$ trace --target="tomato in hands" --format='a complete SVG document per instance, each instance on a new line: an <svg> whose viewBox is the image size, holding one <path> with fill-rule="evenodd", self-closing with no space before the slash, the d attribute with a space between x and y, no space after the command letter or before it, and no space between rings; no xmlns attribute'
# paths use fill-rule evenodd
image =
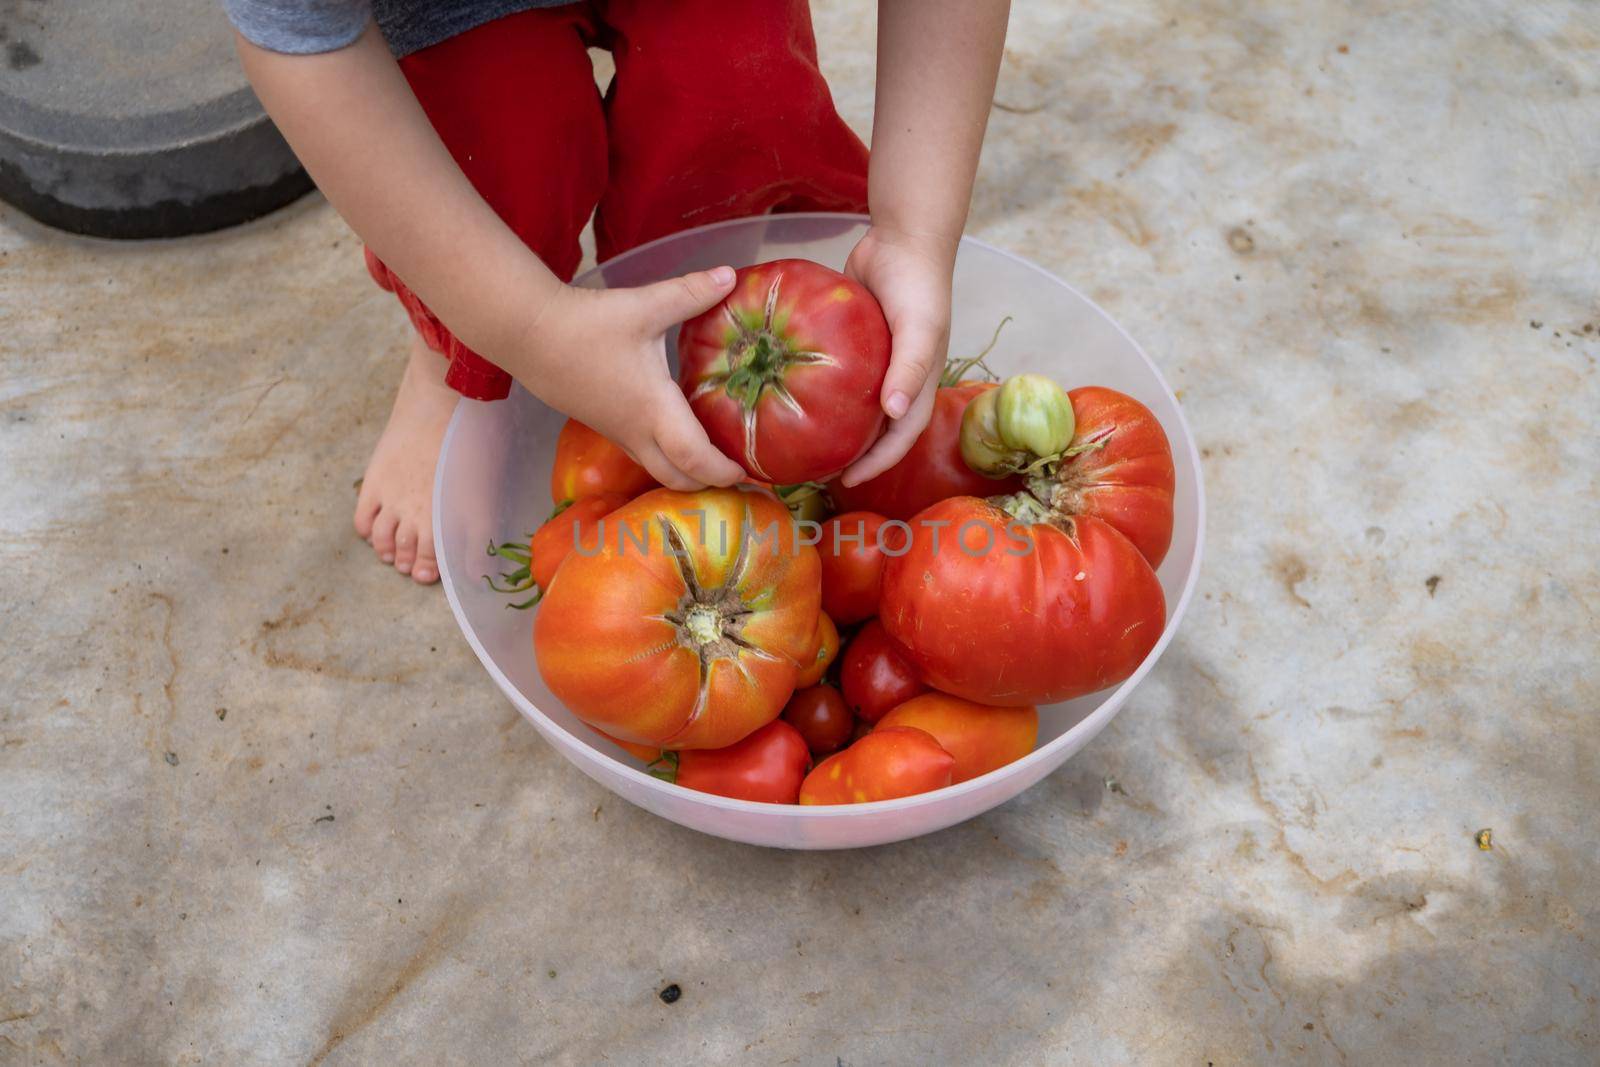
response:
<svg viewBox="0 0 1600 1067"><path fill-rule="evenodd" d="M874 619L864 625L845 649L840 676L842 691L847 704L865 721L875 723L894 707L927 690L912 664L893 643L879 620Z"/></svg>
<svg viewBox="0 0 1600 1067"><path fill-rule="evenodd" d="M827 683L797 690L783 711L782 718L799 731L813 755L820 757L830 754L845 746L854 734L855 718L837 689Z"/></svg>
<svg viewBox="0 0 1600 1067"><path fill-rule="evenodd" d="M813 547L798 543L788 510L770 494L762 490L711 489L689 494L660 488L635 499L608 516L600 551L571 553L545 595L534 626L534 648L540 672L553 694L582 720L622 740L670 749L719 748L731 745L778 716L792 692L802 663L813 655L820 601L820 565Z"/></svg>
<svg viewBox="0 0 1600 1067"><path fill-rule="evenodd" d="M857 281L809 260L785 259L740 269L733 292L720 304L681 326L678 343L681 387L714 446L740 462L752 477L775 484L801 483L829 478L863 454L882 432L884 421L879 394L890 360L890 333L881 309L871 293Z"/></svg>
<svg viewBox="0 0 1600 1067"><path fill-rule="evenodd" d="M904 531L893 527L888 534L879 534L887 519L875 513L859 511L838 515L823 525L818 548L822 566L822 590L824 609L838 624L849 625L874 617L878 611L885 545L896 551L905 544Z"/></svg>
<svg viewBox="0 0 1600 1067"><path fill-rule="evenodd" d="M630 499L656 486L655 480L620 447L586 425L569 418L558 435L551 481L552 500L558 506L586 496L614 493Z"/></svg>
<svg viewBox="0 0 1600 1067"><path fill-rule="evenodd" d="M813 686L819 683L838 654L841 636L827 612L819 612L815 638L816 646L810 658L803 663L796 681L797 689Z"/></svg>
<svg viewBox="0 0 1600 1067"><path fill-rule="evenodd" d="M1061 514L1025 490L992 502L961 496L931 506L917 516L908 553L886 561L879 622L917 674L932 687L984 704L1019 706L1063 701L1117 684L1132 674L1159 639L1165 624L1165 594L1152 568L1132 542L1098 517Z"/></svg>
<svg viewBox="0 0 1600 1067"><path fill-rule="evenodd" d="M694 790L742 800L780 804L797 804L802 783L811 764L811 755L801 734L788 722L778 719L768 723L734 744L723 748L667 752L648 770L652 775Z"/></svg>
<svg viewBox="0 0 1600 1067"><path fill-rule="evenodd" d="M935 790L951 784L956 759L925 731L907 725L877 728L844 750L822 761L805 778L799 793L799 803L805 805L861 803L903 797Z"/></svg>
<svg viewBox="0 0 1600 1067"><path fill-rule="evenodd" d="M1037 737L1038 715L1034 706L1009 707L989 706L935 691L914 698L896 707L880 720L875 731L901 725L923 729L954 757L952 785L982 775L1023 757L1032 751Z"/></svg>
<svg viewBox="0 0 1600 1067"><path fill-rule="evenodd" d="M836 504L843 509L873 511L889 519L908 520L929 505L953 496L968 495L981 496L1010 491L1018 486L1014 479L995 480L973 471L961 457L960 433L963 415L972 398L996 387L996 382L964 381L938 388L930 422L904 457L890 469L852 488L834 480L827 487Z"/></svg>

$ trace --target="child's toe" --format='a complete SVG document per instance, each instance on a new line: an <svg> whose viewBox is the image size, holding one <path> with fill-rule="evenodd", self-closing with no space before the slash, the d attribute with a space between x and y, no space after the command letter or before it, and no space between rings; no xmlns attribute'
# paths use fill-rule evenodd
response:
<svg viewBox="0 0 1600 1067"><path fill-rule="evenodd" d="M430 584L438 580L439 575L431 529L423 531L419 537L415 561L411 571L411 576L418 584Z"/></svg>
<svg viewBox="0 0 1600 1067"><path fill-rule="evenodd" d="M400 522L396 533L394 566L400 574L410 574L416 557L418 536L413 519Z"/></svg>
<svg viewBox="0 0 1600 1067"><path fill-rule="evenodd" d="M393 512L386 509L380 511L373 524L371 542L381 561L385 563L394 563L396 556L396 535L399 522L398 516Z"/></svg>
<svg viewBox="0 0 1600 1067"><path fill-rule="evenodd" d="M380 503L376 490L371 490L364 484L359 494L353 518L354 526L358 536L369 541L372 536L374 523L380 511Z"/></svg>

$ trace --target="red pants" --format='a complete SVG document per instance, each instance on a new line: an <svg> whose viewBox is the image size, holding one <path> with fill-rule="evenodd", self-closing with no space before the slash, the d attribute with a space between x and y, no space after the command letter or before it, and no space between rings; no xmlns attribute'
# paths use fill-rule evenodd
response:
<svg viewBox="0 0 1600 1067"><path fill-rule="evenodd" d="M479 194L556 275L569 281L580 261L579 235L592 211L601 261L653 239L701 224L775 211L866 211L867 149L838 116L818 65L807 0L591 0L508 16L406 57L399 64L437 133ZM427 345L451 359L446 382L469 399L497 400L509 394L510 376L459 342L410 290L369 251L366 264L379 285L396 293ZM616 75L602 100L586 47L607 47L615 57Z"/></svg>

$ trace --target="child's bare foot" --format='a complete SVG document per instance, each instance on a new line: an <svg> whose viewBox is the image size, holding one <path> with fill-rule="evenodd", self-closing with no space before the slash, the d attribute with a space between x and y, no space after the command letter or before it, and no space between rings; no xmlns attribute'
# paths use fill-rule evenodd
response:
<svg viewBox="0 0 1600 1067"><path fill-rule="evenodd" d="M369 460L359 494L353 520L357 533L372 544L380 560L422 585L437 581L439 576L434 547L431 509L435 469L443 437L458 397L444 382L447 361L415 338L389 420Z"/></svg>

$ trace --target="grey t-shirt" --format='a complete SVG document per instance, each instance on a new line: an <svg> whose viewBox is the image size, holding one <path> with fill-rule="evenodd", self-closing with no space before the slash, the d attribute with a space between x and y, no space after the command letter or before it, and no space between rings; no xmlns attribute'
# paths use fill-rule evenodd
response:
<svg viewBox="0 0 1600 1067"><path fill-rule="evenodd" d="M335 51L356 41L369 19L375 21L397 59L506 15L533 8L559 6L572 0L221 0L226 13L239 32L256 46L280 53L305 54Z"/></svg>

